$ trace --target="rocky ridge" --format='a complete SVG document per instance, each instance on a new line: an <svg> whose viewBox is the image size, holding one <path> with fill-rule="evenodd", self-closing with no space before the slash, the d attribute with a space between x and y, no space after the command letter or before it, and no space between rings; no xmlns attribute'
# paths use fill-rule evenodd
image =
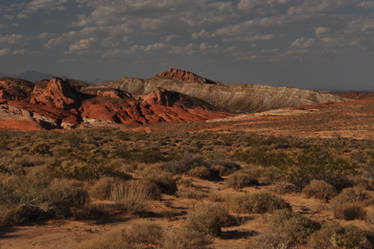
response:
<svg viewBox="0 0 374 249"><path fill-rule="evenodd" d="M190 73L179 69L170 69L149 79L129 78L123 78L117 81L106 82L98 85L86 87L85 90L91 89L110 88L118 89L136 95L143 95L148 94L158 88L162 88L171 91L177 92L200 99L208 103L222 111L234 113L253 112L265 111L273 109L303 105L310 105L322 103L346 101L346 98L327 93L322 93L317 91L286 87L277 87L255 84L231 85L226 85L218 82L214 83L203 83L208 80L198 75L196 81L189 80L194 78Z"/></svg>
<svg viewBox="0 0 374 249"><path fill-rule="evenodd" d="M60 129L65 128L106 126L122 124L143 124L165 122L193 122L228 116L228 113L218 112L215 107L199 99L175 92L158 88L146 95L134 95L122 90L107 87L91 89L84 84L58 78L52 78L49 82L43 81L34 83L17 79L3 78L0 82L0 128L11 129L40 129Z"/></svg>

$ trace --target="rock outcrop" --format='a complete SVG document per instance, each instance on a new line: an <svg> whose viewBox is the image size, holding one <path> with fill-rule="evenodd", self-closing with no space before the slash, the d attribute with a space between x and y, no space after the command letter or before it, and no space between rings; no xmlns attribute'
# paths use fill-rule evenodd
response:
<svg viewBox="0 0 374 249"><path fill-rule="evenodd" d="M170 68L165 71L159 74L154 76L155 79L161 79L172 80L182 82L188 82L206 84L212 84L216 85L221 83L211 80L195 74L191 72L180 69L174 68Z"/></svg>
<svg viewBox="0 0 374 249"><path fill-rule="evenodd" d="M225 117L231 114L217 111L215 107L199 99L179 93L158 88L148 94L142 95L133 95L126 91L114 88L106 87L91 88L80 82L57 78L53 78L49 81L44 80L33 83L14 79L0 81L0 104L2 108L0 119L0 128L11 128L10 124L14 123L16 127L23 127L22 130L29 126L31 130L40 129L69 129L77 127L87 127L106 126L122 124L143 124L165 122L190 122L203 121L208 119Z"/></svg>
<svg viewBox="0 0 374 249"><path fill-rule="evenodd" d="M72 87L71 87L69 83L59 78L52 78L49 82L46 88L43 90L36 88L31 97L30 103L35 104L40 104L49 106L53 106L60 109L69 109L73 107L82 96Z"/></svg>

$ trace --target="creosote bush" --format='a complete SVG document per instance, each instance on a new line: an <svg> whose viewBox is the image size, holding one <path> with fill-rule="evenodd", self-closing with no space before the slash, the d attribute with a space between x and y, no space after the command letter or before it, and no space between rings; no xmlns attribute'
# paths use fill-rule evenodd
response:
<svg viewBox="0 0 374 249"><path fill-rule="evenodd" d="M226 202L230 209L235 212L240 213L260 213L273 212L279 209L291 209L291 206L285 201L281 198L267 192L256 192L258 193L244 194L239 194L233 197L227 199Z"/></svg>
<svg viewBox="0 0 374 249"><path fill-rule="evenodd" d="M234 188L235 190L239 190L244 187L252 186L256 186L260 184L259 183L257 179L249 174L248 172L238 171L229 176L225 182L226 186Z"/></svg>
<svg viewBox="0 0 374 249"><path fill-rule="evenodd" d="M164 241L162 245L164 249L208 249L208 245L211 244L211 238L203 233L195 230L192 230L185 226L181 226L173 229L166 233Z"/></svg>
<svg viewBox="0 0 374 249"><path fill-rule="evenodd" d="M153 224L146 222L142 223L136 223L129 226L109 233L98 238L81 243L78 247L78 249L145 249L158 248L163 239L163 232L160 226L156 224Z"/></svg>
<svg viewBox="0 0 374 249"><path fill-rule="evenodd" d="M221 227L234 226L237 222L235 218L229 214L227 210L223 207L217 204L212 205L200 206L188 213L187 218L184 224L184 226L190 230L196 231L208 235L215 236L219 236L221 233Z"/></svg>
<svg viewBox="0 0 374 249"><path fill-rule="evenodd" d="M89 199L88 192L84 189L83 184L77 181L64 179L56 179L46 188L42 194L42 200L47 203L51 206L60 208L79 207L83 206L88 203Z"/></svg>
<svg viewBox="0 0 374 249"><path fill-rule="evenodd" d="M366 203L370 198L367 192L360 188L355 187L353 188L349 188L343 189L343 191L333 199L331 200L333 212L335 217L336 218L348 220L359 219L365 219L366 215L366 211L364 209Z"/></svg>
<svg viewBox="0 0 374 249"><path fill-rule="evenodd" d="M306 243L308 238L313 232L317 231L320 227L319 223L313 221L307 218L300 214L293 212L289 210L284 209L273 212L275 213L270 217L270 228L271 233L277 234L281 238L283 238L284 242L292 243L293 245Z"/></svg>
<svg viewBox="0 0 374 249"><path fill-rule="evenodd" d="M337 191L334 186L322 180L312 180L303 190L303 191L309 198L312 197L326 201L327 201L337 195Z"/></svg>
<svg viewBox="0 0 374 249"><path fill-rule="evenodd" d="M308 244L309 247L315 249L369 249L373 248L374 244L371 244L370 239L367 233L354 226L349 226L343 227L336 223L328 222L323 224L322 228L318 231L311 235Z"/></svg>

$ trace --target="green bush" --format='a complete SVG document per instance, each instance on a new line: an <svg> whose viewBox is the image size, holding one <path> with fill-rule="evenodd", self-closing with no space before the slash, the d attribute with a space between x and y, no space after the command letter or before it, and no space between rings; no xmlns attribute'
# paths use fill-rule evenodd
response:
<svg viewBox="0 0 374 249"><path fill-rule="evenodd" d="M259 193L245 194L241 194L228 199L227 200L227 204L232 211L239 213L260 213L273 212L279 209L291 209L291 206L287 202L280 198L270 193L266 192L257 192Z"/></svg>

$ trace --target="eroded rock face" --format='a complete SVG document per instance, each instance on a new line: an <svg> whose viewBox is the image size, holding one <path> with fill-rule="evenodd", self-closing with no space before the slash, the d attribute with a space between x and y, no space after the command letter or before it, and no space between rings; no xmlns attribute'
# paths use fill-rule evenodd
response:
<svg viewBox="0 0 374 249"><path fill-rule="evenodd" d="M89 127L114 126L120 124L145 124L165 122L193 122L230 117L233 112L251 112L268 110L278 108L341 101L346 99L335 95L321 93L314 91L283 87L275 87L249 84L238 86L231 86L212 81L187 71L171 68L150 79L126 78L116 82L108 82L98 85L90 86L80 81L53 78L49 81L30 82L11 78L0 78L0 129L12 129L12 124L19 129L70 129L78 127Z"/></svg>
<svg viewBox="0 0 374 249"><path fill-rule="evenodd" d="M59 78L52 78L44 90L37 88L33 92L30 102L32 104L40 104L49 106L53 106L60 109L69 109L74 106L81 97L79 93L75 89L71 87L69 83Z"/></svg>
<svg viewBox="0 0 374 249"><path fill-rule="evenodd" d="M203 77L195 74L191 72L180 69L174 68L170 68L165 71L153 77L155 78L173 80L183 82L190 82L206 84L219 84L219 82L213 81Z"/></svg>

